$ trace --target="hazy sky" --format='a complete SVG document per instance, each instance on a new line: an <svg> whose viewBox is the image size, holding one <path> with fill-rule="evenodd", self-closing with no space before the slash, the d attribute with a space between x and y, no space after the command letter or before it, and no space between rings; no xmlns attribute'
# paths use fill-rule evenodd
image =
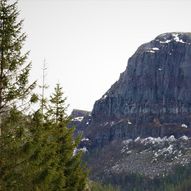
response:
<svg viewBox="0 0 191 191"><path fill-rule="evenodd" d="M55 84L59 82L62 86L70 104L70 111L74 108L92 110L94 102L102 96L119 77L120 73L124 71L126 67L128 58L133 54L140 45L151 40L161 33L180 31L187 32L191 31L191 1L187 0L19 0L19 7L21 13L21 17L25 19L23 30L28 36L26 43L26 48L31 51L30 56L30 60L32 60L33 66L31 73L31 79L38 79L40 84L42 80L42 70L43 60L45 57L47 64L47 71L46 82L50 87L47 91L47 95L51 92Z"/></svg>

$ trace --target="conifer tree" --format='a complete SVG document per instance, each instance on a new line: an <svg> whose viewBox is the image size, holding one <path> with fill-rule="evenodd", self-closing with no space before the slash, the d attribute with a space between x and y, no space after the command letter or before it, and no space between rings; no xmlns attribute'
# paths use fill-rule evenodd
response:
<svg viewBox="0 0 191 191"><path fill-rule="evenodd" d="M63 96L62 88L57 84L54 92L50 100L51 106L48 112L49 118L43 118L45 119L42 126L41 119L42 121L41 112L37 112L34 117L32 126L34 130L33 135L34 138L32 142L26 146L27 150L33 150L29 159L29 166L30 172L27 177L31 177L31 179L33 190L42 190L73 191L83 191L86 185L87 179L87 174L85 169L82 164L81 152L74 152L78 146L79 142L79 138L74 139L73 135L74 129L72 128L67 128L69 120L69 118L66 113L66 100Z"/></svg>
<svg viewBox="0 0 191 191"><path fill-rule="evenodd" d="M17 9L17 2L13 3L14 4L9 4L8 0L1 0L0 3L0 113L5 112L6 109L11 107L14 105L20 106L24 104L23 102L27 98L31 91L35 86L35 82L30 85L28 79L31 67L31 63L26 64L26 60L28 56L28 52L24 54L22 52L22 48L24 44L26 37L25 33L22 33L22 28L23 20L18 21L18 17L19 13Z"/></svg>
<svg viewBox="0 0 191 191"><path fill-rule="evenodd" d="M49 120L44 120L42 126L42 119L46 119L41 112L36 112L33 117L27 116L17 109L20 102L22 105L27 99L36 83L29 84L28 80L31 64L25 65L28 54L22 54L22 47L26 37L21 31L23 21L17 21L18 16L17 3L9 4L7 0L0 0L0 114L5 113L8 107L9 112L4 120L0 124L0 130L3 126L5 130L0 137L0 190L7 191L13 190L16 191L42 191L46 190L55 191L83 191L86 184L86 173L81 162L81 153L74 154L74 151L78 144L79 140L73 138L73 129L68 129L67 126L69 119L66 115L65 99L59 85L55 88L55 92L50 100Z"/></svg>
<svg viewBox="0 0 191 191"><path fill-rule="evenodd" d="M67 128L69 120L65 110L62 110L64 118L58 118L57 122L54 118L48 120L44 120L42 126L42 114L39 109L32 117L22 115L22 113L16 110L12 110L10 117L6 120L4 125L7 127L11 127L17 130L16 133L9 132L0 137L0 148L3 153L5 153L0 160L0 177L1 175L0 185L4 191L14 190L15 191L42 191L46 190L55 191L82 191L85 189L87 181L87 173L81 159L82 153L75 151L79 143L79 138L75 139L73 136L74 128ZM63 109L66 104L65 101L62 103ZM60 96L61 100L65 100L67 99ZM9 130L12 128L5 128Z"/></svg>
<svg viewBox="0 0 191 191"><path fill-rule="evenodd" d="M49 118L55 122L55 123L62 122L66 116L66 112L67 106L65 103L66 102L66 98L63 97L64 94L61 86L59 85L61 84L56 84L56 87L54 88L54 92L50 97L50 103L48 113Z"/></svg>
<svg viewBox="0 0 191 191"><path fill-rule="evenodd" d="M15 108L12 108L7 116L3 121L4 132L0 137L0 151L1 149L0 158L0 187L2 187L0 190L15 190L15 191L19 190L23 190L24 185L26 185L27 179L24 172L26 168L26 161L28 160L28 156L24 151L23 153L23 148L26 143L28 140L29 136L29 132L27 127L30 125L28 117L27 117Z"/></svg>

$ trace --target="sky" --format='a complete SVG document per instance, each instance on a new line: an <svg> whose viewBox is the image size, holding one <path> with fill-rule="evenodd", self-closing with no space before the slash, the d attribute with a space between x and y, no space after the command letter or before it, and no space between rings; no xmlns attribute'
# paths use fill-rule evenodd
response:
<svg viewBox="0 0 191 191"><path fill-rule="evenodd" d="M110 88L113 83L119 79L119 75L125 70L128 60L140 45L150 41L160 34L167 32L191 32L191 26L190 22L191 14L191 0L19 0L18 7L20 11L20 18L24 18L23 32L27 33L27 39L25 43L24 50L30 50L29 61L32 61L31 80L38 80L38 84L42 84L42 70L44 58L47 66L45 81L49 87L46 91L47 96L51 94L56 84L60 83L63 88L64 94L67 98L67 102L70 106L68 110L70 112L74 109L92 110L94 103Z"/></svg>

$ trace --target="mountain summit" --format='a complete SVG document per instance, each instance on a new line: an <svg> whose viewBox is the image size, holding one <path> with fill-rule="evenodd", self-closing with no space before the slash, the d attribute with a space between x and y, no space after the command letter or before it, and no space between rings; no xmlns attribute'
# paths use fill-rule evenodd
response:
<svg viewBox="0 0 191 191"><path fill-rule="evenodd" d="M129 60L126 70L121 74L119 80L103 95L101 99L96 102L92 113L95 120L118 119L125 117L139 117L139 119L146 116L158 117L164 121L174 121L177 116L190 114L191 110L191 33L166 33L161 35L160 35L150 42L142 45ZM172 116L171 120L169 116Z"/></svg>
<svg viewBox="0 0 191 191"><path fill-rule="evenodd" d="M111 87L99 100L95 102L93 110L87 121L82 120L83 126L84 134L91 139L93 148L99 145L104 145L113 141L114 140L123 140L127 138L131 138L134 139L139 136L143 138L150 136L153 137L161 137L173 135L178 138L184 135L191 136L191 52L191 33L182 33L174 32L159 35L153 40L140 46L132 57L129 58L126 70L121 74L119 80L111 86Z"/></svg>

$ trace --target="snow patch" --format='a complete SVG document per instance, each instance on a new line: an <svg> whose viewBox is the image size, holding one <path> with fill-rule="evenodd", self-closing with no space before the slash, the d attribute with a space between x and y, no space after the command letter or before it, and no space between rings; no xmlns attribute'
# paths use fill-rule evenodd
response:
<svg viewBox="0 0 191 191"><path fill-rule="evenodd" d="M160 137L154 138L156 137L151 137L143 138L143 139L139 137L138 137L133 141L136 142L140 142L140 143L145 145L150 144L158 144L162 142L173 142L177 140L172 134L170 137L166 137L166 136L162 138Z"/></svg>
<svg viewBox="0 0 191 191"><path fill-rule="evenodd" d="M133 141L136 142L137 142L141 140L141 139L142 138L138 137Z"/></svg>
<svg viewBox="0 0 191 191"><path fill-rule="evenodd" d="M183 135L183 136L179 138L182 140L188 140L189 138L187 136Z"/></svg>
<svg viewBox="0 0 191 191"><path fill-rule="evenodd" d="M89 141L89 138L83 138L81 141L83 142L84 141Z"/></svg>
<svg viewBox="0 0 191 191"><path fill-rule="evenodd" d="M179 34L173 34L171 35L175 38L174 39L176 42L185 43L182 39L179 38Z"/></svg>
<svg viewBox="0 0 191 191"><path fill-rule="evenodd" d="M189 128L188 127L186 124L182 124L181 127L185 128Z"/></svg>
<svg viewBox="0 0 191 191"><path fill-rule="evenodd" d="M169 142L173 142L177 140L176 139L174 136L175 135L171 135L168 139Z"/></svg>
<svg viewBox="0 0 191 191"><path fill-rule="evenodd" d="M168 40L164 41L160 41L161 44L165 44L171 42L173 40Z"/></svg>
<svg viewBox="0 0 191 191"><path fill-rule="evenodd" d="M87 148L85 147L81 148L78 149L76 147L73 152L73 156L77 155L79 151L81 151L85 153L86 152L88 152Z"/></svg>
<svg viewBox="0 0 191 191"><path fill-rule="evenodd" d="M161 155L165 153L172 154L173 150L173 145L170 145L166 148L164 148L160 150L159 151L158 155Z"/></svg>
<svg viewBox="0 0 191 191"><path fill-rule="evenodd" d="M102 98L103 100L107 98L109 96L106 94L102 96Z"/></svg>
<svg viewBox="0 0 191 191"><path fill-rule="evenodd" d="M187 43L185 42L181 39L180 40L179 34L175 33L173 35L172 33L173 39L163 40L165 41L158 41L162 44L169 43L173 41L175 41L181 43Z"/></svg>
<svg viewBox="0 0 191 191"><path fill-rule="evenodd" d="M153 50L149 50L145 52L154 53L156 52Z"/></svg>
<svg viewBox="0 0 191 191"><path fill-rule="evenodd" d="M163 139L159 138L161 137L156 138L152 137L148 137L146 138L141 140L140 142L143 144L153 144L163 142Z"/></svg>
<svg viewBox="0 0 191 191"><path fill-rule="evenodd" d="M84 148L80 148L79 151L85 152L84 153L88 151L86 147L82 147Z"/></svg>
<svg viewBox="0 0 191 191"><path fill-rule="evenodd" d="M85 118L82 116L78 116L80 117L76 117L71 120L73 121L80 121L80 122Z"/></svg>
<svg viewBox="0 0 191 191"><path fill-rule="evenodd" d="M131 125L133 123L130 121L128 121L128 124Z"/></svg>
<svg viewBox="0 0 191 191"><path fill-rule="evenodd" d="M153 47L152 50L156 50L156 51L160 49L156 47Z"/></svg>

